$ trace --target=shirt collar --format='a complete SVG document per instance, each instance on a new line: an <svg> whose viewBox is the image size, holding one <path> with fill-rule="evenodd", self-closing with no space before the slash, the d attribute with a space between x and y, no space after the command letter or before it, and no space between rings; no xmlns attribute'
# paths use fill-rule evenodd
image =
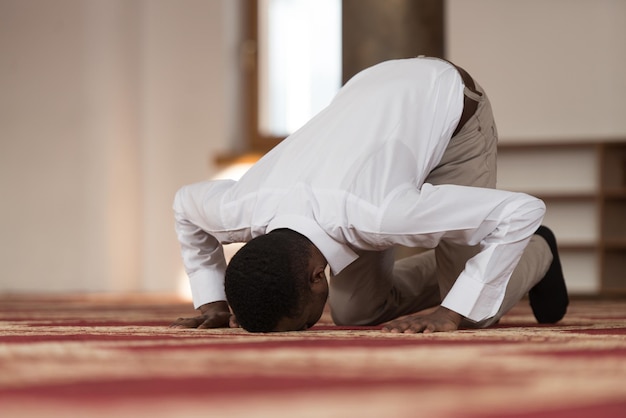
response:
<svg viewBox="0 0 626 418"><path fill-rule="evenodd" d="M339 242L330 237L318 223L308 218L295 215L282 215L269 222L266 231L268 233L274 230L282 228L287 228L295 231L305 236L317 247L327 260L333 275L337 274L358 258L358 255L346 245Z"/></svg>

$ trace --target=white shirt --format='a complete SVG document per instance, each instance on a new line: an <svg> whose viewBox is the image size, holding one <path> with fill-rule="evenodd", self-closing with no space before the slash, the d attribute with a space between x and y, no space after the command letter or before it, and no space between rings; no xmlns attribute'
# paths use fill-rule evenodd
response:
<svg viewBox="0 0 626 418"><path fill-rule="evenodd" d="M433 186L423 181L438 163L462 114L464 85L456 69L445 61L428 57L384 62L359 73L344 86L328 107L262 158L238 181L209 181L186 186L178 191L174 204L176 227L185 267L189 277L195 307L218 300L226 300L223 284L226 265L221 244L246 241L279 228L288 228L307 236L325 256L334 275L358 258L355 250L381 250L397 245L433 248L442 238L469 245L480 244L481 252L469 260L442 305L474 321L478 321L495 315L501 303L510 275L530 237L540 224L545 208L541 201L528 195L503 191L450 185Z"/></svg>

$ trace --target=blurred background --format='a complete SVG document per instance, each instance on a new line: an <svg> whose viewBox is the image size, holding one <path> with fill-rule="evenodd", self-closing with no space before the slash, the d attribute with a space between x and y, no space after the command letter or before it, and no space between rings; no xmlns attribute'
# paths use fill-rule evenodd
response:
<svg viewBox="0 0 626 418"><path fill-rule="evenodd" d="M0 293L185 293L186 285L173 225L172 199L179 186L224 174L233 163L249 162L294 129L328 101L346 78L360 69L383 60L424 54L444 57L467 69L487 91L493 104L502 144L511 144L503 157L521 155L525 158L511 164L519 169L501 171L508 182L532 189L546 179L525 176L548 164L556 177L573 182L573 194L582 194L583 207L569 220L571 229L587 223L588 235L572 238L573 260L584 252L588 271L572 285L581 292L594 293L600 289L598 256L597 161L594 148L576 148L576 144L625 141L626 135L626 24L626 2L619 0L451 0L441 1L399 0L277 0L0 0ZM617 223L623 222L624 196L616 208ZM558 155L572 153L572 149L587 153L560 161ZM624 247L617 252L617 259L624 258ZM303 97L308 99L300 104L291 101Z"/></svg>

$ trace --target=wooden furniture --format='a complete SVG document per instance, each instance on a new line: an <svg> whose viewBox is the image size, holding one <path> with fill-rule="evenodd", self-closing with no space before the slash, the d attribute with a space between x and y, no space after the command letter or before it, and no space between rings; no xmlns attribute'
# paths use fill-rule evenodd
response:
<svg viewBox="0 0 626 418"><path fill-rule="evenodd" d="M499 146L498 165L498 188L525 192L543 199L548 207L544 222L556 233L568 287L571 293L612 295L617 294L626 294L626 139L580 142L501 142Z"/></svg>

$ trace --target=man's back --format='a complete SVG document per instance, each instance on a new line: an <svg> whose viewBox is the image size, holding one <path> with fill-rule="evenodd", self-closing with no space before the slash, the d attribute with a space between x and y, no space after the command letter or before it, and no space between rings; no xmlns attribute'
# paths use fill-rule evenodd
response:
<svg viewBox="0 0 626 418"><path fill-rule="evenodd" d="M456 126L463 108L463 87L461 79L454 67L445 61L428 57L384 62L360 73L346 84L329 106L303 127L285 140L254 166L238 183L232 193L237 194L264 189L287 189L301 183L314 188L335 189L348 192L378 205L396 186L409 182L419 188L429 172L439 161Z"/></svg>

